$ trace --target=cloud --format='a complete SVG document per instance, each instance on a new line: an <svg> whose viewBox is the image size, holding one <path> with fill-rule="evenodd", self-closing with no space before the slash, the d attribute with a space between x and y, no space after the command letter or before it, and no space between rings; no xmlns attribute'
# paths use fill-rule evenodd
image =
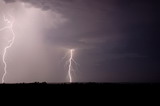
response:
<svg viewBox="0 0 160 106"><path fill-rule="evenodd" d="M90 76L91 72L94 75L91 77L97 81L96 74L92 71L93 69L96 73L100 73L97 71L103 71L104 80L109 73L114 73L112 78L112 79L116 79L119 75L119 79L127 77L121 74L126 72L130 75L136 73L137 76L140 73L142 77L143 75L142 69L147 71L152 70L156 73L157 69L151 67L159 67L151 61L159 61L159 45L159 35L156 31L157 25L156 26L157 21L156 17L158 13L156 6L159 4L153 1L155 0L90 0L5 0L6 3L10 4L14 2L22 2L28 5L28 9L33 7L41 10L44 12L49 12L49 14L54 12L59 14L60 17L58 23L59 23L61 19L68 20L63 22L56 28L52 26L44 27L45 23L50 23L49 20L44 21L42 17L38 15L32 20L31 27L33 22L35 25L37 21L41 23L35 26L39 27L43 27L41 33L38 33L37 36L43 36L43 41L42 45L37 44L40 52L42 49L38 46L46 46L45 43L49 49L42 51L47 53L49 60L50 60L48 64L52 67L52 63L55 59L54 67L59 71L57 67L58 55L63 52L58 52L57 47L86 49L78 52L77 60L82 66L80 70L83 70L84 74ZM32 41L31 34L28 38L28 42ZM52 14L49 19L54 19L56 17ZM34 43L38 40L36 38L31 42ZM49 50L53 47L55 47L53 51ZM140 67L140 69L136 69L136 67ZM28 32L31 31L26 31L26 36ZM36 46L32 48L38 48ZM137 77L135 76L133 79ZM139 63L139 65L136 64Z"/></svg>
<svg viewBox="0 0 160 106"><path fill-rule="evenodd" d="M91 47L98 47L104 45L109 48L116 47L116 49L121 45L127 45L126 48L121 48L126 52L141 52L142 48L144 47L141 42L147 43L147 39L150 39L149 33L144 30L150 30L150 33L154 32L154 27L148 27L153 26L156 21L154 18L156 13L155 9L152 4L157 4L148 0L144 1L142 0L138 1L130 0L131 1L124 0L120 1L116 0L98 0L100 1L94 0L37 0L5 0L5 2L9 3L18 1L28 3L32 5L33 7L40 8L44 11L55 11L63 16L68 21L61 25L58 29L50 30L45 30L44 34L46 41L53 42L57 45L66 46L71 48L73 47L78 48ZM136 50L139 48L134 47L138 44L140 48L141 50ZM143 40L143 36L147 35L146 40ZM142 52L147 51L147 47L144 48ZM156 45L154 42L152 46ZM134 42L138 41L137 44ZM153 39L155 38L150 38Z"/></svg>
<svg viewBox="0 0 160 106"><path fill-rule="evenodd" d="M47 10L55 11L63 15L68 21L66 24L62 25L59 29L52 31L46 32L45 36L49 36L50 39L47 39L53 42L58 41L56 42L63 46L67 45L73 47L81 48L91 46L96 46L98 42L99 43L104 43L106 38L105 35L109 36L110 30L114 25L115 24L106 20L110 18L109 13L113 11L114 11L111 0L103 0L99 1L95 0L37 0L12 0L14 1L9 0L5 0L5 2L9 3L17 1L28 3L32 5L34 7L40 8L44 11L49 11ZM87 43L83 42L88 40L86 39L93 39L88 41ZM104 39L101 42L100 39ZM110 26L106 24L108 24L109 22ZM51 34L54 33L54 36ZM108 34L105 33L107 32Z"/></svg>
<svg viewBox="0 0 160 106"><path fill-rule="evenodd" d="M10 3L16 2L16 0L4 0L5 2Z"/></svg>

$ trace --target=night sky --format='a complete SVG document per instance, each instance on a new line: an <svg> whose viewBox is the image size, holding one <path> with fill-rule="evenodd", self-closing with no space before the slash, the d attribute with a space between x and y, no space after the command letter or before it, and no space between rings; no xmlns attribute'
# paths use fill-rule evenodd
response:
<svg viewBox="0 0 160 106"><path fill-rule="evenodd" d="M0 0L0 28L4 27L3 17L2 14L6 15L10 14L15 17L16 20L13 28L16 35L16 39L13 46L8 50L6 59L8 66L7 70L8 72L6 76L5 81L9 83L26 82L44 82L44 81L52 83L57 82L68 82L67 73L67 66L64 64L67 58L63 58L69 49L75 49L74 55L74 59L78 64L74 64L75 71L72 74L73 78L73 82L160 82L160 40L158 27L159 19L159 3L153 0L4 0ZM0 31L0 79L4 72L3 67L2 56L5 45L7 45L7 39L10 39L10 31Z"/></svg>

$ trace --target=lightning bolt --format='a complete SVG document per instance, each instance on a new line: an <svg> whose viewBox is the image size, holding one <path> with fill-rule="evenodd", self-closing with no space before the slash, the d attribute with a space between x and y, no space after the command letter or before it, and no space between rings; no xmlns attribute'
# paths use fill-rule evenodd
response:
<svg viewBox="0 0 160 106"><path fill-rule="evenodd" d="M9 25L2 28L0 30L1 31L8 29L11 31L12 35L12 39L7 42L9 43L4 49L4 51L2 57L3 57L4 69L4 73L2 77L2 83L6 82L4 80L7 73L7 67L6 58L7 50L12 47L13 44L15 40L15 34L13 30L13 26L15 21L13 21L15 20L11 21L4 16L6 15L3 15L3 18L6 23L9 24ZM10 17L14 18L11 16L10 16Z"/></svg>
<svg viewBox="0 0 160 106"><path fill-rule="evenodd" d="M70 83L71 81L72 83L72 75L71 74L72 66L73 54L74 50L72 49L71 48L70 52L69 65L68 74Z"/></svg>
<svg viewBox="0 0 160 106"><path fill-rule="evenodd" d="M72 73L74 70L73 65L77 65L77 63L74 59L74 57L73 59L75 49L70 49L69 52L69 58L67 62L65 62L69 65L67 65L68 69L68 74L69 82L72 83L73 82Z"/></svg>

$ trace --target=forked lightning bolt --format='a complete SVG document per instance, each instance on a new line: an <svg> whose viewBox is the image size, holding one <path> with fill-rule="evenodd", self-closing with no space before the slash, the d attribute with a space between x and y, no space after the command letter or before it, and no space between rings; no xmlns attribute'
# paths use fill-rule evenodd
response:
<svg viewBox="0 0 160 106"><path fill-rule="evenodd" d="M13 30L13 28L14 22L15 22L12 16L10 16L13 20L11 21L4 16L3 17L4 20L8 25L0 29L0 31L2 31L8 29L11 31L12 35L12 39L7 42L9 43L4 49L4 51L2 56L4 65L4 73L2 77L2 83L6 82L4 81L5 79L5 77L7 73L7 64L5 58L6 60L6 56L7 50L11 47L12 47L13 44L15 39L15 34Z"/></svg>
<svg viewBox="0 0 160 106"><path fill-rule="evenodd" d="M70 52L69 65L68 74L70 83L71 81L72 83L72 75L71 74L72 66L73 54L74 50L72 49L71 48Z"/></svg>
<svg viewBox="0 0 160 106"><path fill-rule="evenodd" d="M68 66L68 72L69 82L72 83L73 82L72 73L74 71L73 66L75 63L77 65L76 61L73 59L75 49L74 51L74 49L70 49L69 52L70 54L68 62L67 60Z"/></svg>

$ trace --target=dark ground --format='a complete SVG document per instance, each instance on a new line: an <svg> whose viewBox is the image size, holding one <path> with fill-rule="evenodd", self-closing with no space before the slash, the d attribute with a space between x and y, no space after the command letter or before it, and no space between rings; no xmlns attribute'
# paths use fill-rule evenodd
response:
<svg viewBox="0 0 160 106"><path fill-rule="evenodd" d="M65 88L65 87L73 89L71 88L102 88L102 89L106 88L110 89L108 88L116 88L114 89L119 88L146 88L144 89L151 88L160 88L160 83L48 83L44 82L40 83L38 82L34 82L36 83L23 83L7 84L9 83L0 84L0 88L5 87L34 87L32 88L37 87L41 87L39 88L43 87L46 88L44 87L51 88Z"/></svg>
<svg viewBox="0 0 160 106"><path fill-rule="evenodd" d="M86 98L86 99L90 97L95 99L100 97L101 98L107 98L105 97L113 98L118 97L114 95L118 95L119 97L123 96L127 97L133 95L141 99L141 95L142 96L148 97L148 95L155 95L159 96L160 88L160 83L52 83L44 83L46 82L40 83L37 82L33 83L29 83L11 84L0 84L1 95L3 92L5 96L7 92L8 95L17 95L18 93L21 95L28 95L29 97L34 96L32 97L37 96L40 98L42 97L43 98L48 97L50 98L55 97L59 99L60 101L63 97L63 99L77 99L74 97ZM41 96L44 95L46 96ZM73 98L68 98L71 97Z"/></svg>

